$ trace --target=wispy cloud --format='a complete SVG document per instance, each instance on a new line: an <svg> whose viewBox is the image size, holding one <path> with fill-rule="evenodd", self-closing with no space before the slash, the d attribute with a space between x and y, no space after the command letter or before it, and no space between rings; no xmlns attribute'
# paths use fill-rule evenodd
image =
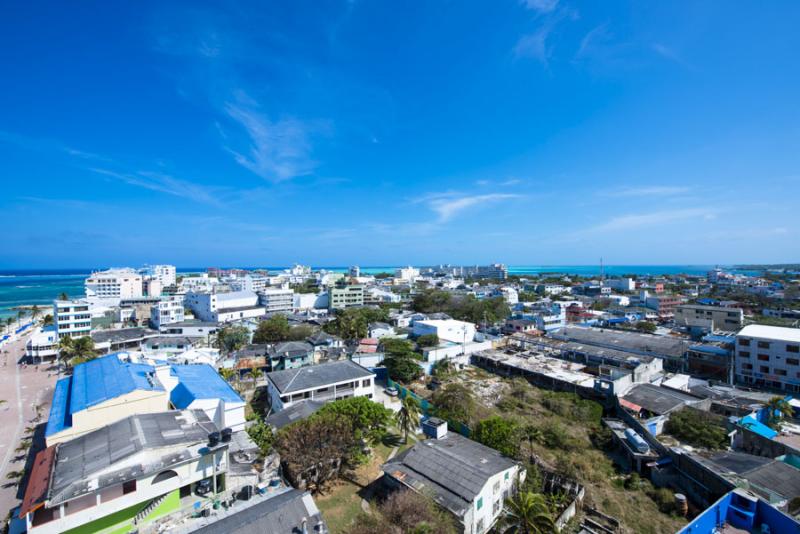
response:
<svg viewBox="0 0 800 534"><path fill-rule="evenodd" d="M695 67L686 61L673 49L661 43L653 43L650 48L657 54L663 58L673 62L690 70L695 70Z"/></svg>
<svg viewBox="0 0 800 534"><path fill-rule="evenodd" d="M247 133L249 140L249 147L245 152L226 147L233 155L237 163L264 179L279 182L312 173L317 164L311 157L312 148L309 139L312 128L308 123L292 118L272 121L264 114L245 104L229 104L224 107L227 115L241 126Z"/></svg>
<svg viewBox="0 0 800 534"><path fill-rule="evenodd" d="M685 208L687 209L667 210L641 214L631 214L614 217L608 221L581 231L582 234L592 234L616 231L623 231L636 229L692 219L712 220L716 218L717 210L709 208Z"/></svg>
<svg viewBox="0 0 800 534"><path fill-rule="evenodd" d="M679 195L687 193L693 190L689 187L681 186L646 186L644 187L632 187L609 191L603 193L604 196L621 197L671 196L672 195Z"/></svg>
<svg viewBox="0 0 800 534"><path fill-rule="evenodd" d="M454 192L446 192L444 193L433 193L419 198L414 201L416 203L424 203L433 211L438 214L438 222L443 223L449 221L464 211L473 208L505 200L519 198L523 195L507 193L498 193L478 195L465 195Z"/></svg>
<svg viewBox="0 0 800 534"><path fill-rule="evenodd" d="M559 3L559 0L522 0L521 2L526 8L542 13L549 13L555 10Z"/></svg>
<svg viewBox="0 0 800 534"><path fill-rule="evenodd" d="M532 58L547 66L549 62L550 50L547 44L547 40L552 30L552 24L544 24L534 32L524 35L519 39L514 47L513 51L515 58Z"/></svg>
<svg viewBox="0 0 800 534"><path fill-rule="evenodd" d="M88 160L103 161L110 162L110 158L94 153L73 148L55 140L50 139L30 137L6 131L0 131L0 142L7 142L28 150L47 152L60 152L69 156Z"/></svg>
<svg viewBox="0 0 800 534"><path fill-rule="evenodd" d="M111 178L127 184L191 200L195 202L218 206L222 204L218 196L219 189L209 187L177 178L163 173L147 171L139 171L135 173L124 173L102 168L92 168L91 171Z"/></svg>
<svg viewBox="0 0 800 534"><path fill-rule="evenodd" d="M600 44L609 40L611 36L608 30L607 24L604 23L593 28L582 38L577 53L576 51L575 59L582 59L595 53L600 45Z"/></svg>

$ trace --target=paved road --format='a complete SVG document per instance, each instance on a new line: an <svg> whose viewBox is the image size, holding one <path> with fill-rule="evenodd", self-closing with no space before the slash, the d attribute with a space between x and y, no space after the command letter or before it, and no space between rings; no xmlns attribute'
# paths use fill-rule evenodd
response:
<svg viewBox="0 0 800 534"><path fill-rule="evenodd" d="M24 353L24 347L30 334L0 347L0 399L5 401L0 407L0 518L4 517L6 512L18 504L16 485L6 478L8 472L25 470L26 452L15 452L16 448L24 438L28 437L27 428L36 426L34 420L36 416L35 407L41 405L42 421L46 421L56 375L47 371L45 366L33 366L21 367L16 363Z"/></svg>

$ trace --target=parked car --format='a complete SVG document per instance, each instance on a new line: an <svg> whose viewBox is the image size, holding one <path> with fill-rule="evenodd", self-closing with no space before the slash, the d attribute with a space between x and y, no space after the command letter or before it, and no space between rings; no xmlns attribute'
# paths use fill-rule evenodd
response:
<svg viewBox="0 0 800 534"><path fill-rule="evenodd" d="M393 387L388 387L384 390L387 395L394 397L398 396L399 392L397 388Z"/></svg>

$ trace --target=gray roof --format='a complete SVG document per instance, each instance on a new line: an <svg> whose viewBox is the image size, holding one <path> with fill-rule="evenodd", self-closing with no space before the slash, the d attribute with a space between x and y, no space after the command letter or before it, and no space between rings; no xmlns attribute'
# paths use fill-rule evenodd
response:
<svg viewBox="0 0 800 534"><path fill-rule="evenodd" d="M739 478L749 481L749 489L769 500L773 497L770 492L776 493L787 501L800 496L800 470L782 461L738 452L724 452L709 457L693 456L700 462L735 484Z"/></svg>
<svg viewBox="0 0 800 534"><path fill-rule="evenodd" d="M306 354L311 352L314 350L312 345L303 341L289 341L287 342L282 342L274 345L270 351L270 355L279 355Z"/></svg>
<svg viewBox="0 0 800 534"><path fill-rule="evenodd" d="M197 534L215 534L219 532L224 532L230 534L301 534L303 518L307 519L307 532L328 532L327 524L323 529L315 530L316 525L324 521L310 494L293 489L285 492L243 509L239 512L226 516L211 524L194 531Z"/></svg>
<svg viewBox="0 0 800 534"><path fill-rule="evenodd" d="M321 408L325 403L308 399L294 404L291 406L271 415L265 419L265 423L278 430L297 421L307 418Z"/></svg>
<svg viewBox="0 0 800 534"><path fill-rule="evenodd" d="M657 415L666 414L677 409L682 406L694 404L702 401L701 399L679 391L646 383L636 384L621 398L629 402L636 404L649 411Z"/></svg>
<svg viewBox="0 0 800 534"><path fill-rule="evenodd" d="M48 497L51 504L58 504L90 492L89 482L99 474L99 488L110 486L141 477L149 473L161 471L190 459L191 453L188 449L178 452L172 451L156 459L114 471L107 470L115 464L148 449L191 445L206 442L210 432L219 430L202 410L188 410L135 415L57 445L55 464L49 486Z"/></svg>
<svg viewBox="0 0 800 534"><path fill-rule="evenodd" d="M204 337L176 336L156 336L149 338L145 341L145 345L150 346L163 344L171 346L180 344L183 345L193 345L199 342L204 341Z"/></svg>
<svg viewBox="0 0 800 534"><path fill-rule="evenodd" d="M307 341L313 345L317 345L328 344L339 339L338 337L331 335L321 330L307 338Z"/></svg>
<svg viewBox="0 0 800 534"><path fill-rule="evenodd" d="M161 325L161 329L173 328L174 327L180 328L185 327L216 327L217 323L216 322L196 320L189 320L185 321L177 322Z"/></svg>
<svg viewBox="0 0 800 534"><path fill-rule="evenodd" d="M689 341L673 337L622 331L580 327L564 327L550 334L552 338L599 346L632 353L676 358L682 357L689 347Z"/></svg>
<svg viewBox="0 0 800 534"><path fill-rule="evenodd" d="M368 325L369 329L392 329L392 326L384 322L373 322Z"/></svg>
<svg viewBox="0 0 800 534"><path fill-rule="evenodd" d="M365 368L349 360L338 361L295 369L271 372L265 375L281 394L285 394L325 386L331 384L373 376L374 374Z"/></svg>
<svg viewBox="0 0 800 534"><path fill-rule="evenodd" d="M390 477L419 492L430 492L435 501L458 516L463 516L487 482L489 478L514 466L515 462L492 449L453 432L449 432L440 439L428 439L420 442L383 465L382 470Z"/></svg>
<svg viewBox="0 0 800 534"><path fill-rule="evenodd" d="M95 343L102 343L106 342L115 343L129 342L159 335L158 331L152 330L145 328L138 327L131 328L108 330L100 330L92 332L91 336Z"/></svg>

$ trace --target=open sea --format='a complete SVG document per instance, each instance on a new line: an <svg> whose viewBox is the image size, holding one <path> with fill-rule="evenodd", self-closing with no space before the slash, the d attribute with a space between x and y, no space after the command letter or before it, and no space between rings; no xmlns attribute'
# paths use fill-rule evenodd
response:
<svg viewBox="0 0 800 534"><path fill-rule="evenodd" d="M74 298L84 296L83 281L94 269L76 269L0 270L0 317L16 315L16 306L37 304L41 307L48 307L62 292ZM605 276L636 275L684 274L701 275L714 267L709 265L609 265L604 267ZM509 274L516 275L536 275L546 273L558 273L588 276L599 275L600 269L598 265L585 266L567 265L547 266L537 265L508 266ZM374 274L386 272L394 272L395 266L361 267L361 272L365 274ZM205 268L177 268L179 274L203 272ZM347 267L338 266L313 268L334 271L346 271ZM274 272L287 267L259 267Z"/></svg>

